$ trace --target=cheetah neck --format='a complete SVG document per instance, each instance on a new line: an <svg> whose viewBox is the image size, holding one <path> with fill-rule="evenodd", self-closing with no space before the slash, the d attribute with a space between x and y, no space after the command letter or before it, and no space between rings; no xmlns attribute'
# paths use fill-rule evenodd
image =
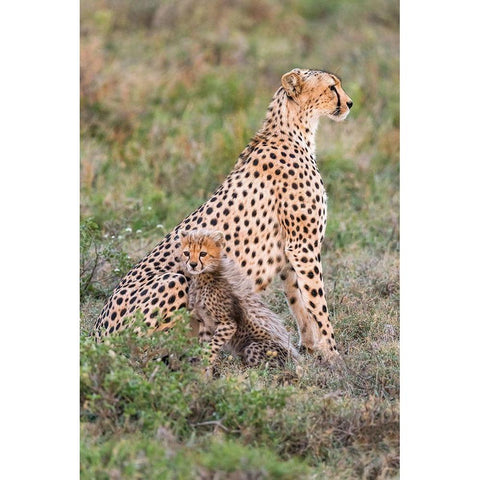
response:
<svg viewBox="0 0 480 480"><path fill-rule="evenodd" d="M319 116L303 110L301 106L293 99L288 96L283 87L280 87L275 94L268 108L266 117L259 133L265 136L283 135L300 142L313 151L315 150L315 135L318 125Z"/></svg>
<svg viewBox="0 0 480 480"><path fill-rule="evenodd" d="M254 148L260 143L266 143L282 137L289 143L302 147L311 155L315 156L315 134L318 126L319 116L302 110L301 106L296 103L293 99L289 98L283 87L280 87L274 95L268 108L266 117L261 127L240 155L235 165L234 169L238 168L246 162Z"/></svg>

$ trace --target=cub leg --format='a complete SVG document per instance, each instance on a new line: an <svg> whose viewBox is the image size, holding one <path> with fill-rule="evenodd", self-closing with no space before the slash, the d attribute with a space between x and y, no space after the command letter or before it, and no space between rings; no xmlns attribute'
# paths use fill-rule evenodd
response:
<svg viewBox="0 0 480 480"><path fill-rule="evenodd" d="M219 352L224 345L229 342L237 330L237 324L233 321L229 320L218 324L210 343L211 347L211 352L209 362L211 367L213 365L217 357Z"/></svg>
<svg viewBox="0 0 480 480"><path fill-rule="evenodd" d="M261 361L266 359L266 353L267 349L265 344L256 342L252 342L247 345L242 353L242 358L247 365L251 367L254 367L259 365Z"/></svg>

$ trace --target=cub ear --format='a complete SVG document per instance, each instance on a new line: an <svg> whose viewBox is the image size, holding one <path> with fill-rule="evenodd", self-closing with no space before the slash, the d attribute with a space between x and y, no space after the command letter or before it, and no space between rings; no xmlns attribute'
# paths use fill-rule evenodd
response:
<svg viewBox="0 0 480 480"><path fill-rule="evenodd" d="M302 91L303 81L299 73L299 69L295 69L283 75L281 81L282 85L286 92L289 97L295 97L299 95Z"/></svg>
<svg viewBox="0 0 480 480"><path fill-rule="evenodd" d="M212 240L214 241L217 246L223 246L224 244L224 236L223 232L219 231L214 231L211 235Z"/></svg>
<svg viewBox="0 0 480 480"><path fill-rule="evenodd" d="M181 239L185 238L188 234L189 233L185 230L181 230L177 233L180 239Z"/></svg>

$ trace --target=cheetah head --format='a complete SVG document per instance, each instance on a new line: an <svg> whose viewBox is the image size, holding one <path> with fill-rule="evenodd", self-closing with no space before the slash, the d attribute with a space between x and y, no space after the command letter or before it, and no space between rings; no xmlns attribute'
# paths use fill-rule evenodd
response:
<svg viewBox="0 0 480 480"><path fill-rule="evenodd" d="M222 256L222 251L224 243L224 237L222 232L210 230L193 230L191 231L183 231L179 232L181 243L181 257L185 270L188 274L195 275L207 272L213 272L219 269Z"/></svg>
<svg viewBox="0 0 480 480"><path fill-rule="evenodd" d="M335 75L325 71L302 69L296 68L282 76L281 84L289 99L293 101L301 110L313 117L326 116L335 121L343 121L348 115L353 104L351 99L342 88L340 79Z"/></svg>

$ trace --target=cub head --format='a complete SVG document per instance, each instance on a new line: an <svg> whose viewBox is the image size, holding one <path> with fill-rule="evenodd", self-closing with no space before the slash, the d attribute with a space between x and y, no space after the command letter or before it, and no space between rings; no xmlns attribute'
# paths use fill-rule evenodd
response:
<svg viewBox="0 0 480 480"><path fill-rule="evenodd" d="M335 75L325 71L302 69L296 68L282 76L281 84L289 99L297 105L304 111L312 116L326 116L335 121L341 121L346 118L353 104L351 99L342 88L340 79Z"/></svg>
<svg viewBox="0 0 480 480"><path fill-rule="evenodd" d="M224 244L224 237L222 232L209 230L194 230L192 231L180 231L179 235L181 243L180 252L183 264L187 273L195 275L207 272L214 272L219 268L222 255L222 251Z"/></svg>

